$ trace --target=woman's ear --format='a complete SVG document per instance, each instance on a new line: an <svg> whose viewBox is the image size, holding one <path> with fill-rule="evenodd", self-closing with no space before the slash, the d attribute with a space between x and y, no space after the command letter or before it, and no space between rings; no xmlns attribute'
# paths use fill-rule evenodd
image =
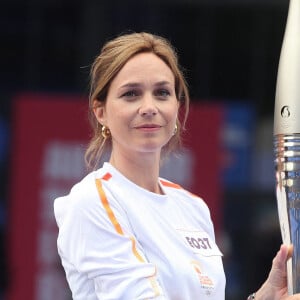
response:
<svg viewBox="0 0 300 300"><path fill-rule="evenodd" d="M93 105L93 111L96 118L100 124L105 125L106 123L106 114L105 107L104 103L97 100L94 100Z"/></svg>

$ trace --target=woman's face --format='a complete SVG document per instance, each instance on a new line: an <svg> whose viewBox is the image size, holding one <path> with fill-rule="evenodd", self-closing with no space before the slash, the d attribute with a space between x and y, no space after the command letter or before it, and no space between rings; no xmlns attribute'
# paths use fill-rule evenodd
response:
<svg viewBox="0 0 300 300"><path fill-rule="evenodd" d="M135 152L160 152L161 148L168 142L174 133L179 104L176 97L175 90L175 81L174 76L170 68L157 56L152 53L142 53L135 56L128 61L113 80L108 91L107 98L104 106L95 109L95 114L99 122L109 128L112 136L112 146L113 152L126 151L130 156Z"/></svg>

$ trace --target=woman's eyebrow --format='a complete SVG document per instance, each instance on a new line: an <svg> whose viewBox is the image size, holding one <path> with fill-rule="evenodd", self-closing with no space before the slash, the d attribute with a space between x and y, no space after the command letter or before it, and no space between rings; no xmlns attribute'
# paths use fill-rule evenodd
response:
<svg viewBox="0 0 300 300"><path fill-rule="evenodd" d="M119 89L130 88L134 88L143 86L143 84L142 83L134 82L130 82L126 83L120 86ZM172 83L168 81L164 80L162 81L157 82L153 85L156 86L161 86L172 85Z"/></svg>
<svg viewBox="0 0 300 300"><path fill-rule="evenodd" d="M167 85L171 85L171 82L167 81L160 81L156 83L155 82L155 86L162 86Z"/></svg>
<svg viewBox="0 0 300 300"><path fill-rule="evenodd" d="M128 88L128 87L132 88L141 86L141 84L140 83L132 82L128 82L130 83L126 83L120 86L120 88Z"/></svg>

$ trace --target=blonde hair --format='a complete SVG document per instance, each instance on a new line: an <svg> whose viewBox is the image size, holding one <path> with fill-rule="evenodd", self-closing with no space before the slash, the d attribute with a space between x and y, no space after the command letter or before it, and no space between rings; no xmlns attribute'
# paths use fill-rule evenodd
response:
<svg viewBox="0 0 300 300"><path fill-rule="evenodd" d="M101 103L105 103L107 95L111 82L130 58L140 53L149 52L155 54L166 63L171 70L175 78L175 89L177 100L180 101L184 109L182 124L178 118L177 122L177 132L163 148L163 154L168 153L178 148L181 143L180 135L187 119L189 104L189 95L186 82L182 72L178 64L178 59L176 51L172 46L165 38L144 32L139 33L132 33L119 36L105 44L100 53L94 61L91 68L90 77L89 114L90 123L93 130L93 134L85 154L85 160L89 169L96 169L101 158L106 151L111 149L111 138L104 138L101 133L102 129L102 125L97 120L93 112L95 99Z"/></svg>

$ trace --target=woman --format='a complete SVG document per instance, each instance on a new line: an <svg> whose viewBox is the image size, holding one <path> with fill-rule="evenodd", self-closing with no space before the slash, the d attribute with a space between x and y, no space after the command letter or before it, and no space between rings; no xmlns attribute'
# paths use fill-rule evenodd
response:
<svg viewBox="0 0 300 300"><path fill-rule="evenodd" d="M80 182L73 187L69 195L55 200L55 215L59 228L58 249L74 299L80 300L95 299L162 299L181 300L212 299L219 300L225 298L225 279L222 262L222 255L215 242L213 227L208 209L204 201L173 183L159 177L159 169L161 161L166 154L176 149L180 143L180 133L188 114L189 96L184 78L178 66L176 54L171 45L163 38L146 33L135 33L121 36L107 43L93 63L91 72L90 115L94 134L86 153L87 164L95 169ZM270 299L300 299L295 296L288 297L286 291L285 263L289 249L286 245L282 247L274 260L270 276L260 290L248 298L261 300ZM104 163L101 168L97 169L100 159L108 150L110 154L109 162ZM179 120L182 113L182 124Z"/></svg>

